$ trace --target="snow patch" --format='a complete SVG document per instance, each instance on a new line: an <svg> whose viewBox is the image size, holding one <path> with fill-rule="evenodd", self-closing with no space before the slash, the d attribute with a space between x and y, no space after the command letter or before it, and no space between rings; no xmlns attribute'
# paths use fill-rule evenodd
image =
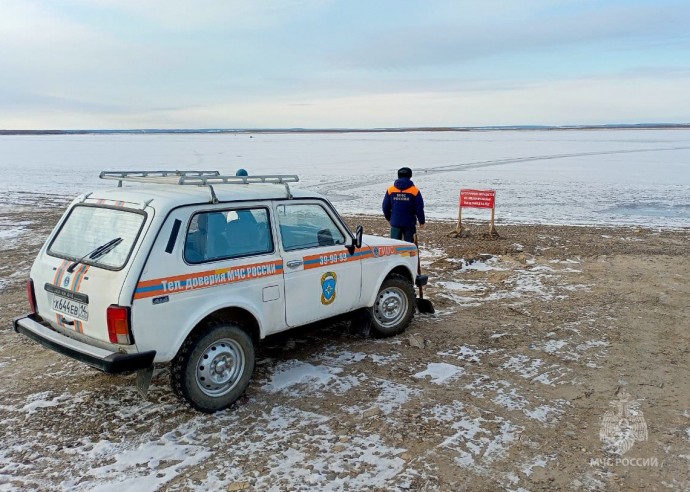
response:
<svg viewBox="0 0 690 492"><path fill-rule="evenodd" d="M324 365L314 365L301 361L293 360L278 365L275 369L270 381L262 386L262 390L272 393L282 392L291 396L297 396L317 393L326 390L342 394L359 385L358 379L352 376L339 377L339 374L343 372L343 368Z"/></svg>
<svg viewBox="0 0 690 492"><path fill-rule="evenodd" d="M483 356L500 352L503 350L490 348L482 349L476 346L464 345L463 346L453 349L438 352L437 355L457 358L459 360L481 364L481 360Z"/></svg>
<svg viewBox="0 0 690 492"><path fill-rule="evenodd" d="M437 384L442 384L464 373L464 368L445 363L429 363L426 370L417 373L412 376L419 379L423 379L430 375L431 378L431 382Z"/></svg>

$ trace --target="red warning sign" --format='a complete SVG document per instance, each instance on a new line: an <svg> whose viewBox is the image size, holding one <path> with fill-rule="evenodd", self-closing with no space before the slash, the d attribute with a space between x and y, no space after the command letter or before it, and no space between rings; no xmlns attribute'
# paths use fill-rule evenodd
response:
<svg viewBox="0 0 690 492"><path fill-rule="evenodd" d="M465 189L461 189L460 194L460 207L479 208L486 208L493 209L495 206L495 197L496 193L495 190L485 190Z"/></svg>

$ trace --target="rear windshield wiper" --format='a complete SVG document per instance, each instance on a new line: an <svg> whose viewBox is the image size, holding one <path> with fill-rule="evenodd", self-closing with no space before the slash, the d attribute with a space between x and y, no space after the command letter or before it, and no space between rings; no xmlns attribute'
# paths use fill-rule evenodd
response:
<svg viewBox="0 0 690 492"><path fill-rule="evenodd" d="M107 254L111 251L123 241L122 237L117 237L96 248L71 264L67 270L70 273L72 273L77 265L83 262L87 257L92 260L97 260Z"/></svg>

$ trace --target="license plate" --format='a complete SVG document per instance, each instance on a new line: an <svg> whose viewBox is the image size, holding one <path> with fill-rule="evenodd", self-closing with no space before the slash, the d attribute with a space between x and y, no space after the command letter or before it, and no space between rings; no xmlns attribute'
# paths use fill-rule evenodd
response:
<svg viewBox="0 0 690 492"><path fill-rule="evenodd" d="M86 321L88 320L88 304L65 298L57 295L53 295L52 302L52 310L58 313L64 314L74 318Z"/></svg>

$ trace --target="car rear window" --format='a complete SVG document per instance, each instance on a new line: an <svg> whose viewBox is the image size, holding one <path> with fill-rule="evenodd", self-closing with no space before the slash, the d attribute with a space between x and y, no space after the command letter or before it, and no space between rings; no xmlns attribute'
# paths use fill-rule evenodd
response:
<svg viewBox="0 0 690 492"><path fill-rule="evenodd" d="M76 260L84 258L82 263L96 265L111 269L120 269L125 265L144 222L146 214L130 211L111 208L88 206L75 206L72 210L48 249L48 253L54 256ZM92 259L87 257L98 248L118 238L122 238L121 242L105 255Z"/></svg>

